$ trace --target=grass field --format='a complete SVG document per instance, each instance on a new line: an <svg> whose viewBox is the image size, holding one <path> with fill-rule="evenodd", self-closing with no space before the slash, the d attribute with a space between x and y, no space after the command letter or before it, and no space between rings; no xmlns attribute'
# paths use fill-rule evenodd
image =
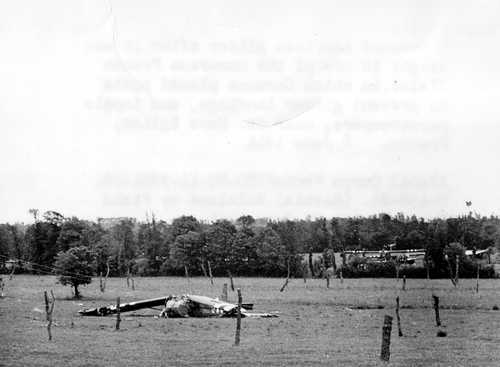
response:
<svg viewBox="0 0 500 367"><path fill-rule="evenodd" d="M297 365L362 366L387 365L379 360L382 324L385 313L394 316L395 296L400 295L403 337L398 337L395 320L393 324L390 366L500 366L500 311L493 310L493 306L500 305L500 280L481 280L479 294L474 293L475 280L462 280L456 290L449 280L407 280L407 291L401 291L401 283L391 279L345 279L343 285L336 278L326 290L325 280L292 280L284 293L279 292L283 279L235 278L235 285L243 290L243 302L255 302L255 311L276 311L281 317L270 319L242 319L241 346L233 347L235 319L162 319L151 317L159 312L148 310L134 314L122 314L121 331L114 331L115 317L80 317L77 312L81 308L114 303L118 295L123 302L174 294L187 293L218 296L226 279L217 278L213 287L206 278L193 278L189 283L184 278L135 278L136 291L126 288L126 279L109 278L105 294L99 291L98 280L81 289L84 299L72 301L70 288L57 284L55 277L18 275L11 280L5 279L5 296L0 301L0 366L207 366L258 365L281 366ZM54 311L53 341L48 342L44 312L43 291L54 289L56 300ZM448 336L437 338L431 292L440 297L442 321ZM230 301L235 301L236 293L230 292Z"/></svg>

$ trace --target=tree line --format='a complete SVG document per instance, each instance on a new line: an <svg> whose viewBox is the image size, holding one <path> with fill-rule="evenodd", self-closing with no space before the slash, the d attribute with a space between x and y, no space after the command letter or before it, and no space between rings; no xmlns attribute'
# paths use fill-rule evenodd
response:
<svg viewBox="0 0 500 367"><path fill-rule="evenodd" d="M334 257L327 254L349 250L380 250L393 243L396 249L422 248L426 250L426 260L434 274L447 276L447 251L458 243L464 248L473 249L500 248L500 219L496 216L488 217L470 213L459 217L427 220L399 213L393 216L384 213L365 217L298 219L273 220L245 215L235 220L222 219L211 222L202 221L190 215L180 216L169 223L152 215L141 221L131 218L100 219L92 221L66 216L54 211L47 211L40 215L38 210L32 209L33 223L0 224L0 268L4 268L8 259L21 260L18 270L42 274L54 272L61 263L79 257L86 259L87 266L72 271L83 276L99 275L109 270L111 276L123 276L130 273L143 276L170 275L205 275L209 271L215 276L226 276L229 272L234 275L243 276L300 276L311 271L303 265L304 254L321 252L325 254L323 268L336 267Z"/></svg>

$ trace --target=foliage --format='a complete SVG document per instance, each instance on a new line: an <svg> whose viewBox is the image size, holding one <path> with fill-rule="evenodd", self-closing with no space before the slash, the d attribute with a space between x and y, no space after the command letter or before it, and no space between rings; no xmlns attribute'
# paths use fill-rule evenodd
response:
<svg viewBox="0 0 500 367"><path fill-rule="evenodd" d="M80 295L78 288L79 285L90 284L94 273L94 262L95 258L93 253L86 247L81 246L79 247L73 247L64 252L59 252L56 259L55 266L59 282L63 285L71 285L74 289L74 297L79 299Z"/></svg>
<svg viewBox="0 0 500 367"><path fill-rule="evenodd" d="M4 260L8 258L28 260L33 272L43 274L53 267L58 252L65 252L74 247L86 247L95 254L95 271L106 273L109 264L111 276L123 276L130 272L139 272L144 275L183 275L185 265L191 275L202 275L210 262L213 275L227 275L228 270L235 275L249 275L286 276L289 263L292 276L300 276L305 270L302 263L309 253L323 253L323 260L312 261L313 276L320 276L322 269L333 267L337 268L342 264L334 264L333 252L340 252L344 250L380 250L393 243L396 249L425 249L429 271L436 277L449 277L449 262L453 268L457 252L460 256L460 273L476 265L463 254L465 249L500 249L500 219L494 216L486 217L471 214L452 218L427 220L399 213L394 216L383 213L366 217L300 219L296 220L272 220L244 215L233 221L222 219L211 223L201 222L193 216L187 215L176 218L170 223L157 219L153 214L142 222L129 218L118 218L107 223L82 220L75 217L65 217L56 211L48 211L39 216L37 209L32 209L34 224L0 224L0 254Z"/></svg>

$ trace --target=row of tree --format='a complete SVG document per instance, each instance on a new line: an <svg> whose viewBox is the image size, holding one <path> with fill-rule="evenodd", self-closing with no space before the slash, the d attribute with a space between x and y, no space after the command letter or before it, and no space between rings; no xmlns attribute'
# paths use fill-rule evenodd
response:
<svg viewBox="0 0 500 367"><path fill-rule="evenodd" d="M105 273L109 266L111 276L121 276L131 273L141 275L184 275L186 271L191 275L202 275L210 272L215 276L231 274L243 276L285 276L289 271L292 276L300 276L305 270L302 264L303 254L318 252L340 252L354 249L379 250L392 243L396 244L396 249L425 248L429 265L433 269L446 269L445 249L451 243L460 243L470 249L500 248L500 219L495 216L486 217L471 214L454 218L426 220L401 214L392 217L386 214L382 214L366 217L301 219L297 220L279 220L255 219L248 214L233 221L223 219L208 223L191 216L182 216L168 223L151 215L141 222L131 218L100 219L96 222L72 217L66 217L54 211L48 211L40 216L38 210L32 209L34 224L0 224L0 269L10 259L22 260L23 270L38 273L50 273L57 269L57 261L64 254L71 257L78 253L92 263L91 271L95 274ZM84 270L76 268L72 273L83 274Z"/></svg>

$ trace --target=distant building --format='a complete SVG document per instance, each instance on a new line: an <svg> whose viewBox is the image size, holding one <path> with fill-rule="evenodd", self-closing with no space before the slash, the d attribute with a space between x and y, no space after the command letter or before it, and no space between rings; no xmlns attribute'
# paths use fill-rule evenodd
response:
<svg viewBox="0 0 500 367"><path fill-rule="evenodd" d="M358 250L351 250L345 251L346 261L347 262L355 257L360 257L367 258L368 261L373 262L383 262L391 260L398 261L399 263L414 266L424 266L425 249L410 249L406 250L382 250L378 251ZM323 257L323 253L312 253L312 259L313 263L322 261ZM335 252L335 260L337 267L342 265L342 252ZM303 262L309 262L309 253L300 254Z"/></svg>
<svg viewBox="0 0 500 367"><path fill-rule="evenodd" d="M114 226L119 224L122 221L129 220L133 222L134 223L136 222L135 218L125 217L111 217L109 218L99 218L97 219L98 223L104 230L108 230Z"/></svg>

